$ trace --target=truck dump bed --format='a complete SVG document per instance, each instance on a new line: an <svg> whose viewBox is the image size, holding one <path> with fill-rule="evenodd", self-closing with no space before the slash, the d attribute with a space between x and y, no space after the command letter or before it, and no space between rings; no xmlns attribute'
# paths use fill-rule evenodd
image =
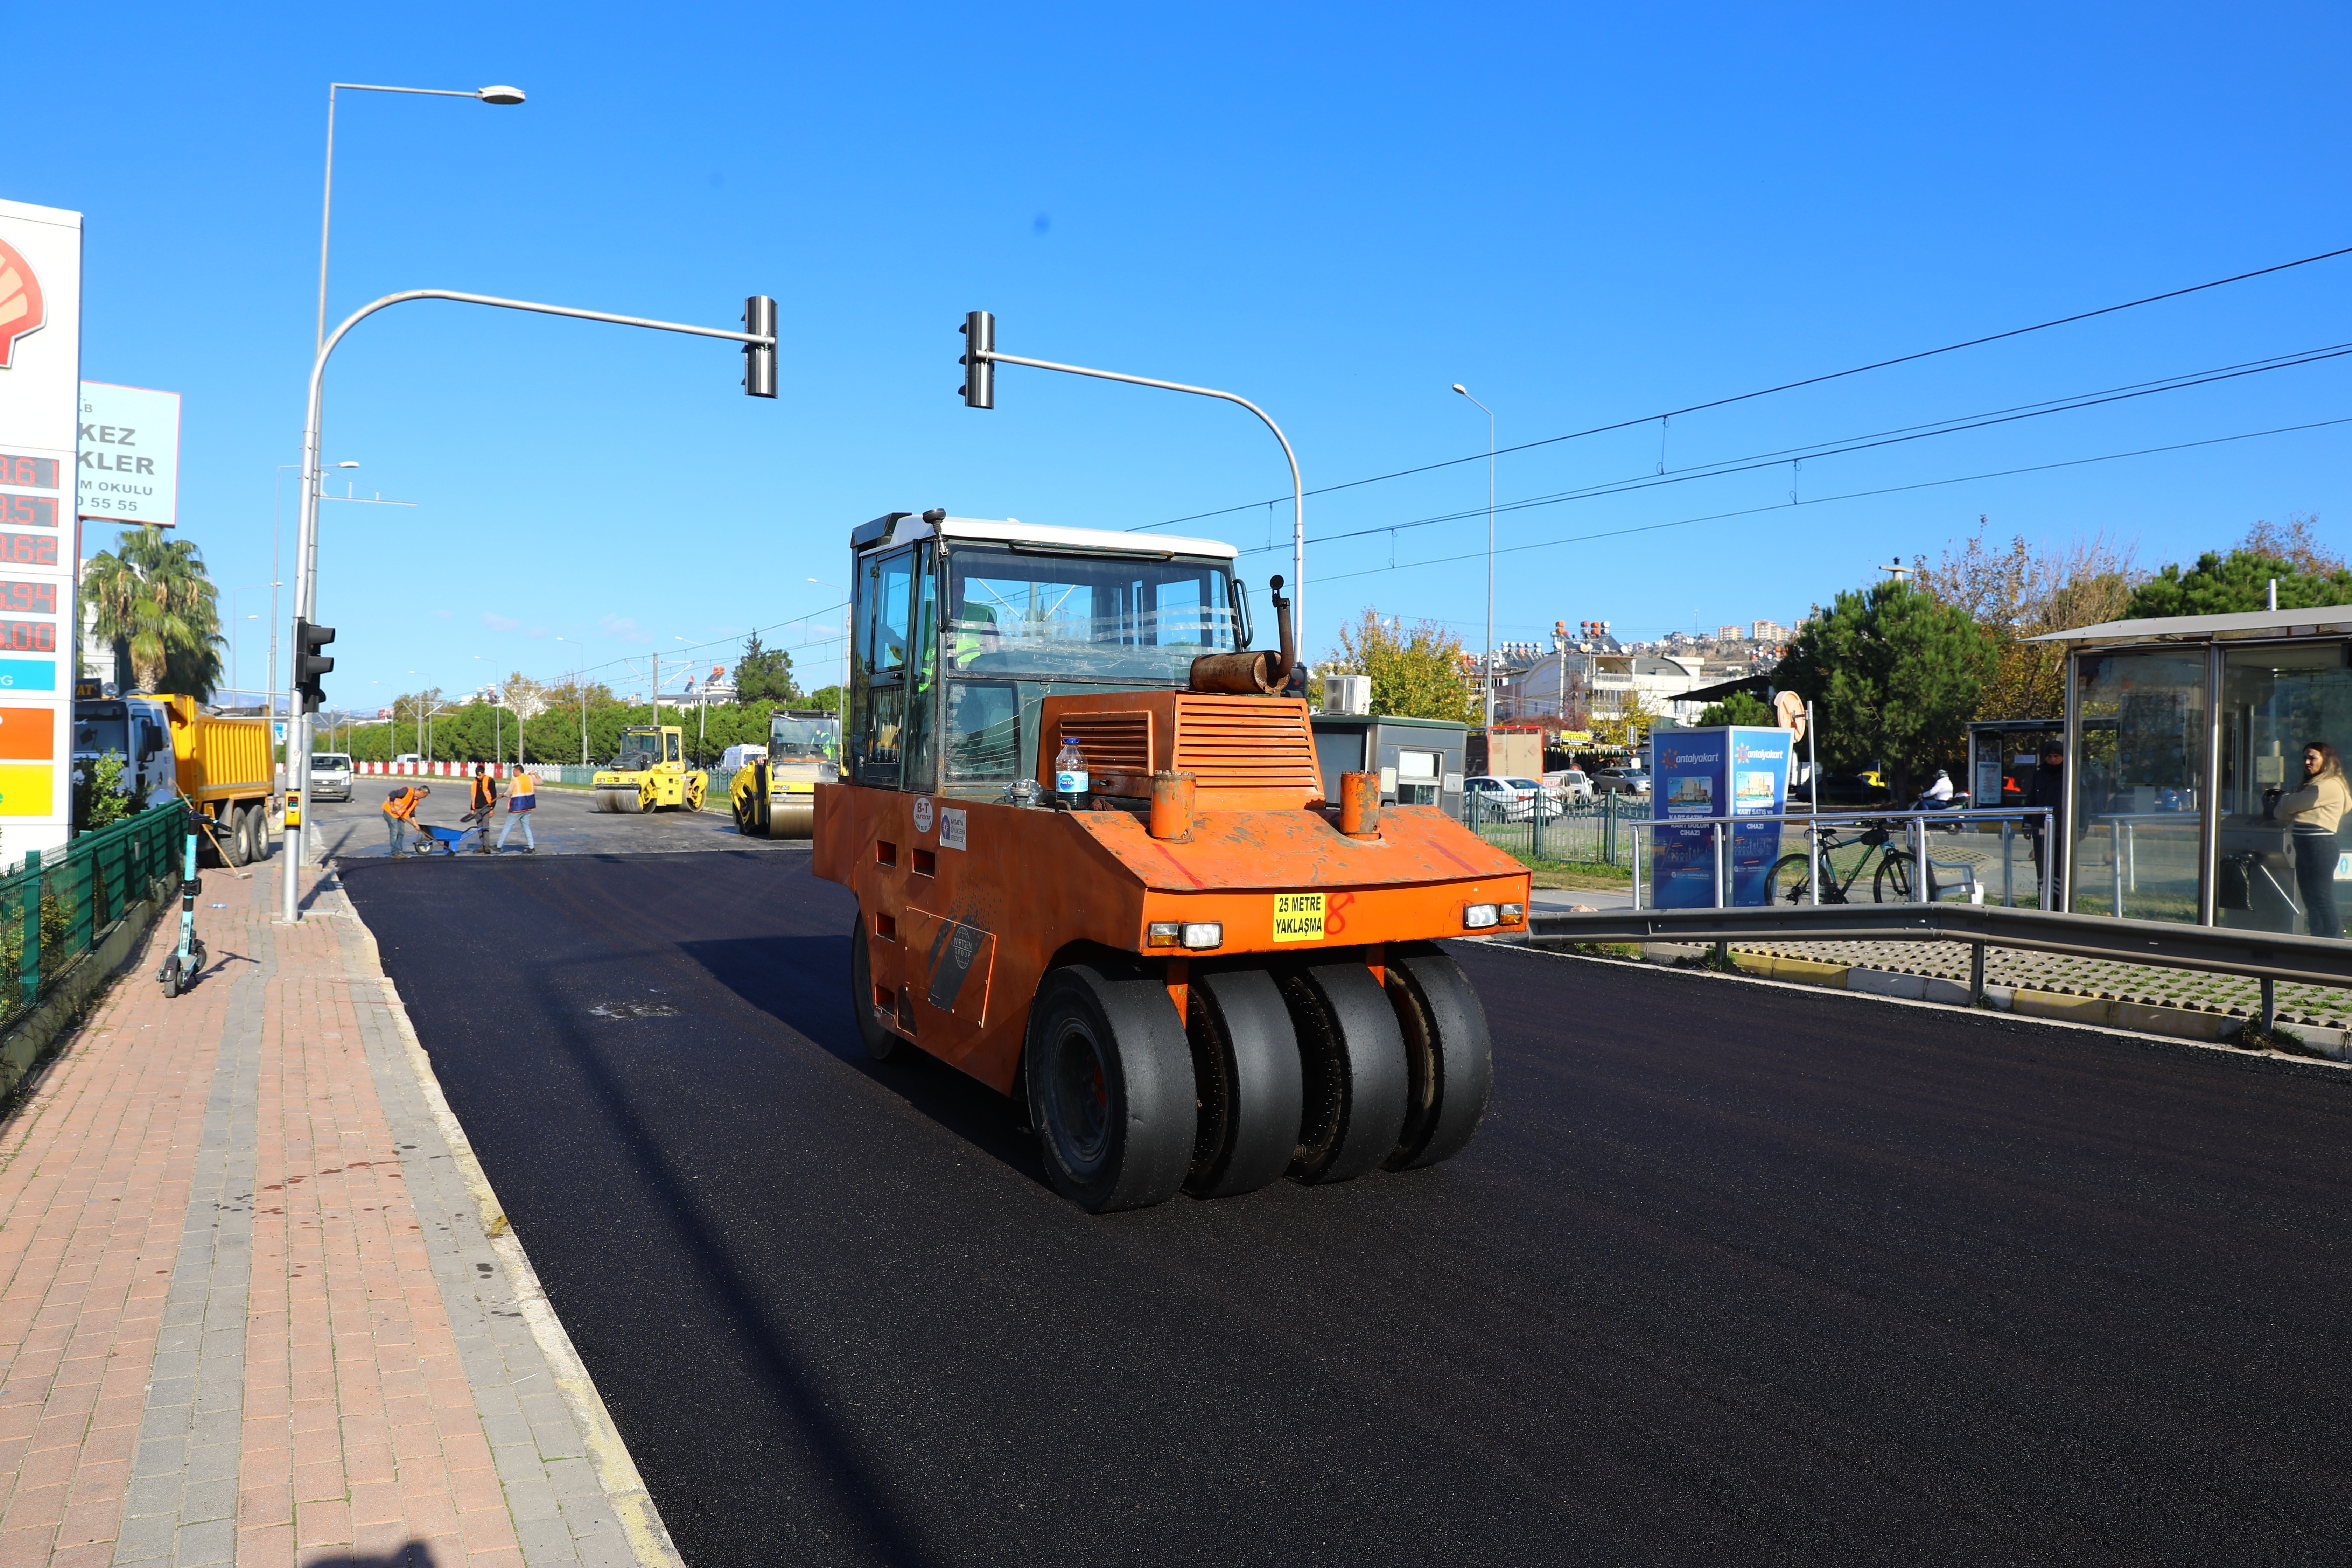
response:
<svg viewBox="0 0 2352 1568"><path fill-rule="evenodd" d="M178 784L182 793L194 800L245 799L271 794L274 787L273 742L269 720L259 718L222 718L203 714L193 698L173 696L163 699L168 709Z"/></svg>

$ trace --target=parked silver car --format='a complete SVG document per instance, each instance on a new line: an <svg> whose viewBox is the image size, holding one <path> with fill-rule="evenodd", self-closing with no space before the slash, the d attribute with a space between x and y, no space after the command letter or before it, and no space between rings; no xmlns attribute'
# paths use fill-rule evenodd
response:
<svg viewBox="0 0 2352 1568"><path fill-rule="evenodd" d="M1594 780L1594 786L1599 795L1619 794L1635 796L1648 796L1651 792L1651 776L1646 770L1638 768L1603 770Z"/></svg>

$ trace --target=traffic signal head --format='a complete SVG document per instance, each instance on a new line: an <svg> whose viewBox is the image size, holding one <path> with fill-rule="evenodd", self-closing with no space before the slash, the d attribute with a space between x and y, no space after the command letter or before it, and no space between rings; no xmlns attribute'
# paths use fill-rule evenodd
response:
<svg viewBox="0 0 2352 1568"><path fill-rule="evenodd" d="M319 651L335 639L335 630L298 618L295 623L294 651L295 684L301 700L300 711L307 714L319 711L323 703L322 676L334 670L335 660Z"/></svg>
<svg viewBox="0 0 2352 1568"><path fill-rule="evenodd" d="M774 340L777 331L777 302L768 296L747 297L743 315L743 331L772 340L767 345L747 342L744 346L745 368L742 386L747 395L773 399L777 395L777 353Z"/></svg>
<svg viewBox="0 0 2352 1568"><path fill-rule="evenodd" d="M967 350L958 362L965 367L965 383L960 391L969 407L986 409L993 408L993 362L986 356L993 352L993 315L986 311L969 311L962 331L967 338Z"/></svg>

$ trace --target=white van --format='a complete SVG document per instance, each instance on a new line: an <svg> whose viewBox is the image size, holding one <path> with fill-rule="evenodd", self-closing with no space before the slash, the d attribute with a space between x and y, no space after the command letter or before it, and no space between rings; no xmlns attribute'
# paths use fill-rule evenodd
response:
<svg viewBox="0 0 2352 1568"><path fill-rule="evenodd" d="M310 798L313 800L337 799L347 802L352 799L352 764L348 755L334 753L312 753L310 770Z"/></svg>
<svg viewBox="0 0 2352 1568"><path fill-rule="evenodd" d="M729 746L721 757L720 769L727 771L739 770L768 756L768 748L761 744L744 743Z"/></svg>

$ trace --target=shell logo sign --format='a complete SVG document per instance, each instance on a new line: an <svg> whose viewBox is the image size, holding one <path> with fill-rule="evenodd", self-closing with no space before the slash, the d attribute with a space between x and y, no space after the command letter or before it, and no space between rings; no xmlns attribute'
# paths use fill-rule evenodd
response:
<svg viewBox="0 0 2352 1568"><path fill-rule="evenodd" d="M38 278L27 261L4 240L0 240L0 369L9 369L16 340L39 329L45 322L46 310Z"/></svg>

